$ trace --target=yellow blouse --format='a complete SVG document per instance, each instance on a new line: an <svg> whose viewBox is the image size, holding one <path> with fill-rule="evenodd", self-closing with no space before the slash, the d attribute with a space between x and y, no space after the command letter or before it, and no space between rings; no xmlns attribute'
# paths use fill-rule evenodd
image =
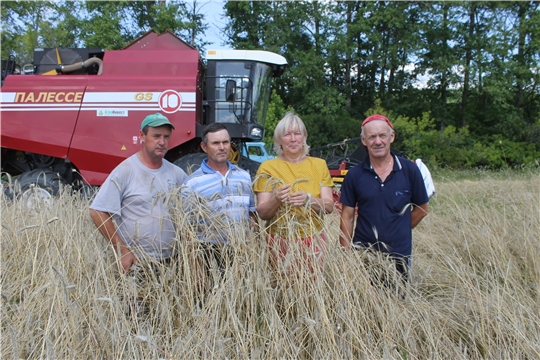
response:
<svg viewBox="0 0 540 360"><path fill-rule="evenodd" d="M253 186L254 192L272 192L276 189L286 184L292 184L292 192L304 191L315 197L320 198L322 187L334 187L326 162L320 158L307 157L304 161L295 164L277 158L263 162L259 168ZM322 230L323 222L322 216L315 211L308 205L304 207L294 207L284 202L273 217L267 223L269 233L288 239L301 239L309 237Z"/></svg>

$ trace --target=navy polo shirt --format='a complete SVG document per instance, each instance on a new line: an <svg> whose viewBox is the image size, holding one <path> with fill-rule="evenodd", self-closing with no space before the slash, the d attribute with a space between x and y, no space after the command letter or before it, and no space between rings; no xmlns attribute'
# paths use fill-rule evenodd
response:
<svg viewBox="0 0 540 360"><path fill-rule="evenodd" d="M356 228L354 234L353 243L376 249L397 256L410 256L412 251L411 204L420 205L427 203L429 199L420 170L413 162L400 157L394 156L394 167L383 183L371 166L368 155L363 162L350 169L342 183L340 200L342 204L354 208L358 205Z"/></svg>

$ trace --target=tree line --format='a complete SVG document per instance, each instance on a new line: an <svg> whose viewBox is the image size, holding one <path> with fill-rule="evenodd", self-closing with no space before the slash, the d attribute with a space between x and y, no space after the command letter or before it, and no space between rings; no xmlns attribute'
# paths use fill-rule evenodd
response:
<svg viewBox="0 0 540 360"><path fill-rule="evenodd" d="M484 166L496 168L511 166L538 166L540 159L540 20L539 1L494 2L474 1L395 2L389 1L226 1L224 5L225 25L222 31L226 44L236 49L258 49L276 52L288 58L289 66L283 77L276 79L267 121L267 137L271 136L274 126L287 109L293 109L308 125L310 146L314 147L358 136L362 119L373 111L383 113L394 121L397 134L395 147L407 153L409 157L421 157L432 165L457 167ZM98 47L117 50L150 29L160 32L169 29L201 50L206 47L205 34L208 28L204 13L204 1L116 1L104 2L2 1L2 58L14 50L20 58L31 57L33 47Z"/></svg>

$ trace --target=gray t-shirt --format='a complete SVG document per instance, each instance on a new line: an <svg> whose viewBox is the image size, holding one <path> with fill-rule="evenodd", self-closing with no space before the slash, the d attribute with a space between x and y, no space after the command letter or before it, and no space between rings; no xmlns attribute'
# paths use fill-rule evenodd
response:
<svg viewBox="0 0 540 360"><path fill-rule="evenodd" d="M170 217L170 203L169 194L171 190L181 185L187 176L183 170L164 159L162 166L158 169L150 169L143 165L136 154L135 154L125 160L113 170L99 190L90 208L99 211L110 213L116 223L119 235L124 243L131 248L139 256L144 254L159 260L169 258L172 254L175 229Z"/></svg>

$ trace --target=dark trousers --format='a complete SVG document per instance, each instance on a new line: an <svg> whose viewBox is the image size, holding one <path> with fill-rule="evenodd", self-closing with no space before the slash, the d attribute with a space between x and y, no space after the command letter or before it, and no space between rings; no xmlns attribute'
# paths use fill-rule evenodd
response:
<svg viewBox="0 0 540 360"><path fill-rule="evenodd" d="M214 266L218 269L221 277L225 271L226 267L232 265L230 246L226 244L201 243L198 249L202 252L203 260L204 258L205 271L208 276L211 276L211 271Z"/></svg>
<svg viewBox="0 0 540 360"><path fill-rule="evenodd" d="M403 257L399 257L391 256L389 258L394 262L397 272L401 275L403 283L406 284L408 283L410 275L410 256Z"/></svg>
<svg viewBox="0 0 540 360"><path fill-rule="evenodd" d="M381 286L388 289L395 289L399 284L395 282L400 281L402 286L407 286L410 276L410 256L397 256L380 252L376 250L361 246L354 246L355 250L363 251L365 255L364 261L370 277L370 281L373 286L379 287ZM392 265L390 268L387 266L389 261Z"/></svg>
<svg viewBox="0 0 540 360"><path fill-rule="evenodd" d="M141 285L148 281L152 281L154 280L159 283L161 278L161 268L164 266L170 266L172 262L171 258L168 259L156 260L140 263L139 265L133 264L126 275L130 277L135 278L137 283Z"/></svg>
<svg viewBox="0 0 540 360"><path fill-rule="evenodd" d="M198 298L202 301L209 296L211 292L223 278L226 268L232 266L232 252L229 244L223 244L202 243L198 245L197 254L197 263L203 266L200 273L199 290L202 297Z"/></svg>
<svg viewBox="0 0 540 360"><path fill-rule="evenodd" d="M126 315L130 316L134 315L141 316L147 316L150 312L149 304L154 296L155 289L153 284L158 284L163 285L162 280L163 282L161 270L165 266L170 266L173 262L170 258L169 259L140 262L139 265L133 264L127 274L127 276L129 287L127 298L126 311Z"/></svg>

